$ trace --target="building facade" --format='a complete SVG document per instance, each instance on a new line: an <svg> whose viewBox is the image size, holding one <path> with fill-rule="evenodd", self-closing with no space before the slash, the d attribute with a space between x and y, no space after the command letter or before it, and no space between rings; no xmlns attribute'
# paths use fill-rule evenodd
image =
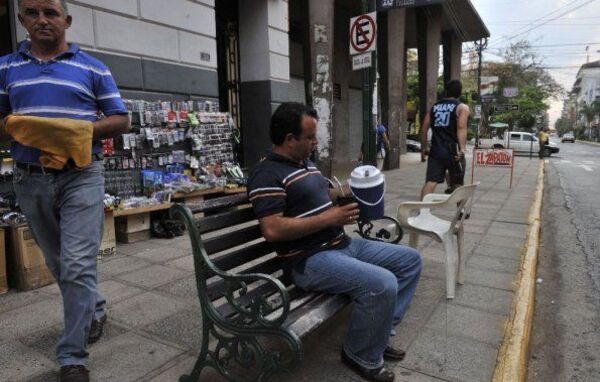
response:
<svg viewBox="0 0 600 382"><path fill-rule="evenodd" d="M316 157L325 174L346 173L356 162L363 140L363 105L371 100L364 98L365 81L362 71L353 71L349 49L350 18L365 13L364 1L358 0L78 0L69 2L69 11L75 20L67 38L109 65L124 98L155 100L201 99L219 102L221 110L231 112L241 131L243 162L250 167L270 148L268 130L270 114L283 101L309 102L319 113L319 145ZM388 129L392 146L388 156L388 168L397 168L404 149L408 121L406 97L407 49L418 49L421 102L419 106L421 116L436 101L438 76L443 72L444 80L460 79L462 43L488 37L489 33L469 0L449 0L441 4L414 8L394 9L378 13L378 30L379 116ZM18 42L26 38L25 31L18 25L16 0L0 0L0 17L8 22L2 22L1 55L17 48Z"/></svg>

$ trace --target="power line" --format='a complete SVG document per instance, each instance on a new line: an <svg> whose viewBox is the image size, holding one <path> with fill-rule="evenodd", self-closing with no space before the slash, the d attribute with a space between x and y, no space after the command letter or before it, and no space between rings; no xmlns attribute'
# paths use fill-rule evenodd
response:
<svg viewBox="0 0 600 382"><path fill-rule="evenodd" d="M544 21L543 22L525 30L508 37L506 37L492 45L496 45L503 41L511 40L524 34L528 33L549 23L550 22L555 20L566 15L587 5L597 0L589 0L581 4L580 4L559 15ZM574 0L576 1L571 2L563 7L563 8L576 2L578 0ZM557 10L549 14L558 12ZM541 18L542 19L548 16L548 15Z"/></svg>

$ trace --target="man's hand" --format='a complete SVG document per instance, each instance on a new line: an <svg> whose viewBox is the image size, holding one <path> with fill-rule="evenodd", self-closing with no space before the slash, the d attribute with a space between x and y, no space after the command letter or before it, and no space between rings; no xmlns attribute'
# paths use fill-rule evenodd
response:
<svg viewBox="0 0 600 382"><path fill-rule="evenodd" d="M458 152L456 156L454 158L456 162L458 162L462 160L465 156L465 155L464 151L459 151L461 152Z"/></svg>
<svg viewBox="0 0 600 382"><path fill-rule="evenodd" d="M353 203L348 205L340 207L334 207L328 210L322 214L322 218L326 220L329 226L342 226L355 223L358 219L359 215L358 203Z"/></svg>
<svg viewBox="0 0 600 382"><path fill-rule="evenodd" d="M427 158L429 154L429 148L426 146L422 146L421 153L421 162L426 162Z"/></svg>

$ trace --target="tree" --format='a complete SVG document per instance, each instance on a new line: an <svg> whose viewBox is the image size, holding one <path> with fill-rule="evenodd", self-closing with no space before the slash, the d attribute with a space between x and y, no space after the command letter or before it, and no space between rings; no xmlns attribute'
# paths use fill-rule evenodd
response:
<svg viewBox="0 0 600 382"><path fill-rule="evenodd" d="M597 100L590 104L584 103L581 107L579 111L580 115L584 116L587 124L588 132L588 138L592 139L592 136L598 137L598 134L593 134L593 128L592 123L595 118L600 115L600 101ZM598 130L598 127L595 128Z"/></svg>
<svg viewBox="0 0 600 382"><path fill-rule="evenodd" d="M544 116L550 106L548 101L553 98L557 98L564 93L564 90L542 66L542 61L532 49L530 43L526 41L521 41L511 45L500 54L504 61L489 63L484 69L485 76L497 76L499 80L499 88L516 87L520 90L518 96L514 98L505 98L501 93L496 96L497 104L519 104L519 110L493 115L492 120L509 124L511 130L517 128L529 131L535 127L538 117Z"/></svg>

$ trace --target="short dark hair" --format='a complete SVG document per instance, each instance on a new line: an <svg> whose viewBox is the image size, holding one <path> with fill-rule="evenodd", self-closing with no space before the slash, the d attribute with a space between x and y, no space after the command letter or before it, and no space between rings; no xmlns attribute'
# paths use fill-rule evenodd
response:
<svg viewBox="0 0 600 382"><path fill-rule="evenodd" d="M462 94L462 85L461 81L457 80L451 80L446 84L445 88L446 96L454 98L460 98Z"/></svg>
<svg viewBox="0 0 600 382"><path fill-rule="evenodd" d="M311 107L301 103L293 102L285 102L279 106L271 117L270 128L270 137L273 144L280 145L284 142L287 135L291 134L296 137L300 137L302 130L302 118L305 116L309 116L317 119L318 116L315 110Z"/></svg>

